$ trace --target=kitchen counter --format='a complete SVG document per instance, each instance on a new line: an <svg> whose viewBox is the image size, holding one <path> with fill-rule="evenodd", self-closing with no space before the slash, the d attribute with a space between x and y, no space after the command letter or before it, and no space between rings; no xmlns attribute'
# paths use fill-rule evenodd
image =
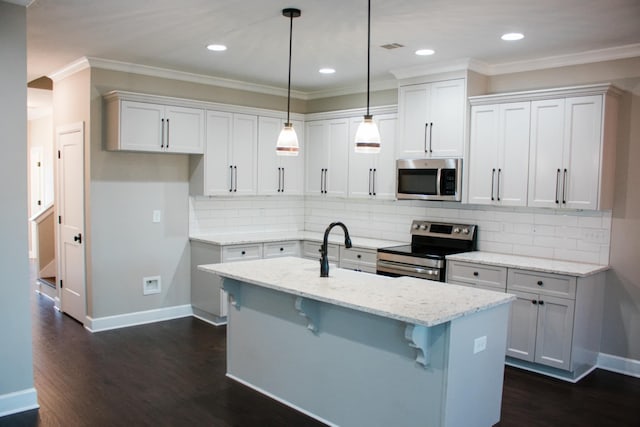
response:
<svg viewBox="0 0 640 427"><path fill-rule="evenodd" d="M272 232L240 233L227 233L199 235L190 236L190 240L219 245L229 245L276 242L299 240L303 240L323 242L323 233L307 231L274 231ZM351 236L353 246L368 249L377 249L381 247L395 246L406 244L406 242L402 242ZM329 242L336 244L344 244L344 237L337 230L333 230L329 237Z"/></svg>
<svg viewBox="0 0 640 427"><path fill-rule="evenodd" d="M200 265L199 269L221 277L229 302L227 333L227 376L243 384L332 426L409 426L486 427L499 422L509 313L512 295L405 277L393 278L331 267L328 278L320 278L318 261L287 257L228 263Z"/></svg>
<svg viewBox="0 0 640 427"><path fill-rule="evenodd" d="M428 326L432 326L515 300L514 296L504 293L480 290L461 286L407 277L396 278L362 273L350 270L331 267L329 278L319 278L319 263L315 261L291 257L206 265L200 265L199 269L248 283L287 293L406 322Z"/></svg>
<svg viewBox="0 0 640 427"><path fill-rule="evenodd" d="M555 274L561 274L579 277L586 277L609 269L609 266L603 265L574 262L516 255L496 253L479 251L448 255L445 259L450 260L492 265L511 268L517 268Z"/></svg>

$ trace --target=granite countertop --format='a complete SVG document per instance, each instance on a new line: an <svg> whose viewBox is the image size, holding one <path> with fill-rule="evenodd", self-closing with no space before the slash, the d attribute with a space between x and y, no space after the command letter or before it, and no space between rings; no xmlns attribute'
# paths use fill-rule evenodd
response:
<svg viewBox="0 0 640 427"><path fill-rule="evenodd" d="M304 240L322 242L323 238L323 233L307 231L276 231L272 232L240 233L196 235L190 236L190 240L219 245L225 245L248 244L278 242L294 240ZM351 236L353 246L361 248L372 249L407 244L404 242L393 241ZM336 231L329 235L329 242L336 244L344 244L344 237Z"/></svg>
<svg viewBox="0 0 640 427"><path fill-rule="evenodd" d="M513 268L518 268L549 273L569 275L579 277L584 277L604 271L608 270L610 266L549 259L516 255L477 251L450 255L445 258L448 260L461 261L492 265Z"/></svg>
<svg viewBox="0 0 640 427"><path fill-rule="evenodd" d="M319 278L319 266L317 261L291 257L204 265L197 266L200 270L210 272L225 277L295 295L410 323L428 326L434 326L464 316L512 301L516 297L508 294L407 277L394 278L332 267L329 278Z"/></svg>

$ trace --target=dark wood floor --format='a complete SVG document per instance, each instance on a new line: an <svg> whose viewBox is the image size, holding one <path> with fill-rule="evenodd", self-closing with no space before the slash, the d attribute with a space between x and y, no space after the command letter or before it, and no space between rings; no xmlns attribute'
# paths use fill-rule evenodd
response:
<svg viewBox="0 0 640 427"><path fill-rule="evenodd" d="M55 311L52 302L45 297L33 294L33 331L34 376L41 409L0 418L0 426L225 426L318 426L322 424L230 380L225 377L225 328L212 326L193 318L187 318L92 334L72 319ZM640 426L640 380L599 370L575 385L506 367L501 427L526 426Z"/></svg>

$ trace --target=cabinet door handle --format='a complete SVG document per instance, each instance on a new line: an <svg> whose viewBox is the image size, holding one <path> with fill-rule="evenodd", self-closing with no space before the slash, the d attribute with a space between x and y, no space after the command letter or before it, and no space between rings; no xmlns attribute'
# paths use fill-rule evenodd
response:
<svg viewBox="0 0 640 427"><path fill-rule="evenodd" d="M531 304L537 305L538 303L538 301L534 300L530 301L533 303Z"/></svg>
<svg viewBox="0 0 640 427"><path fill-rule="evenodd" d="M538 301L539 306L540 305L544 305L544 301L540 300L542 301Z"/></svg>
<svg viewBox="0 0 640 427"><path fill-rule="evenodd" d="M167 127L166 136L166 149L169 149L170 137L170 121L168 117L166 120L166 129Z"/></svg>
<svg viewBox="0 0 640 427"><path fill-rule="evenodd" d="M277 192L281 192L282 186L281 182L282 180L282 176L281 167L278 167L278 187Z"/></svg>
<svg viewBox="0 0 640 427"><path fill-rule="evenodd" d="M494 197L495 179L495 175L496 169L494 168L492 169L491 188L491 199L492 201L496 199Z"/></svg>
<svg viewBox="0 0 640 427"><path fill-rule="evenodd" d="M428 126L430 125L427 123L425 123L424 138L424 149L425 153L428 153L427 140Z"/></svg>
<svg viewBox="0 0 640 427"><path fill-rule="evenodd" d="M232 192L233 190L233 166L231 165L229 166L230 172L230 181L229 192Z"/></svg>
<svg viewBox="0 0 640 427"><path fill-rule="evenodd" d="M537 284L539 286L543 286L543 281L538 281Z"/></svg>
<svg viewBox="0 0 640 427"><path fill-rule="evenodd" d="M325 168L324 171L324 193L326 194L328 193L327 186L327 182L328 168Z"/></svg>
<svg viewBox="0 0 640 427"><path fill-rule="evenodd" d="M164 148L165 132L165 120L163 117L161 120L161 146L162 150Z"/></svg>
<svg viewBox="0 0 640 427"><path fill-rule="evenodd" d="M377 169L374 168L373 171L373 181L372 179L373 187L373 195L376 196L376 177Z"/></svg>
<svg viewBox="0 0 640 427"><path fill-rule="evenodd" d="M556 197L555 203L558 204L559 204L559 195L558 197L559 186L560 174L561 170L559 169L557 169L556 184L556 189L555 193Z"/></svg>
<svg viewBox="0 0 640 427"><path fill-rule="evenodd" d="M567 171L567 170L565 167L563 174L563 178L562 197L562 203L565 204L566 204L566 196L565 198L566 190Z"/></svg>
<svg viewBox="0 0 640 427"><path fill-rule="evenodd" d="M500 188L501 172L501 168L498 169L497 187L497 192L496 190L497 196L497 200L499 201L501 200L500 195Z"/></svg>
<svg viewBox="0 0 640 427"><path fill-rule="evenodd" d="M282 167L282 183L281 192L284 192L285 190L285 169L286 168Z"/></svg>
<svg viewBox="0 0 640 427"><path fill-rule="evenodd" d="M368 186L369 194L371 197L372 193L372 175L373 169L370 168L369 170L368 181Z"/></svg>
<svg viewBox="0 0 640 427"><path fill-rule="evenodd" d="M235 180L234 187L234 192L237 192L237 167L238 166L234 165L234 182Z"/></svg>
<svg viewBox="0 0 640 427"><path fill-rule="evenodd" d="M432 153L432 137L433 123L430 123L429 134L429 152Z"/></svg>

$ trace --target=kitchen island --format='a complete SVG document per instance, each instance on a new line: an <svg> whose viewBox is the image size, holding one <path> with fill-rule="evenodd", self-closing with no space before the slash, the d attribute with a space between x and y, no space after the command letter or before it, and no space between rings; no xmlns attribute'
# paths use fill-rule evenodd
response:
<svg viewBox="0 0 640 427"><path fill-rule="evenodd" d="M514 297L508 294L474 289L406 277L392 278L331 267L329 278L319 278L319 262L291 257L204 265L200 269L223 277L223 285L229 296L227 343L227 376L330 425L351 426L490 426L499 421L500 412L509 306Z"/></svg>

